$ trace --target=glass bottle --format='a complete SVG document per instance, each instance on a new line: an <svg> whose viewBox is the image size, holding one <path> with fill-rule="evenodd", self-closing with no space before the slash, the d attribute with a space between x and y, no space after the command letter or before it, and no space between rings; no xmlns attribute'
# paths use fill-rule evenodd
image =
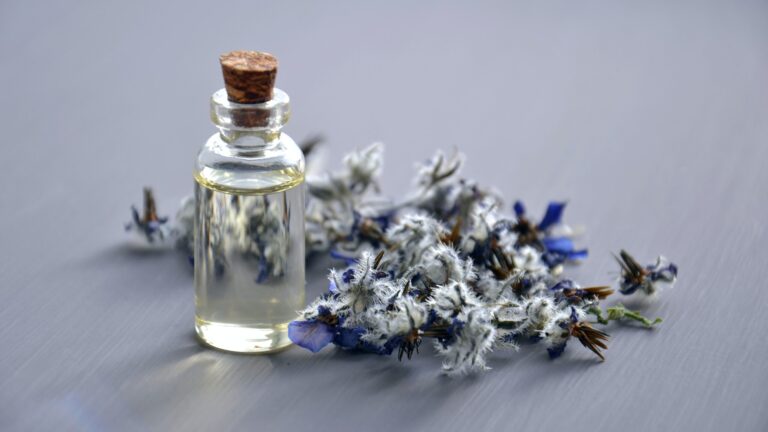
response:
<svg viewBox="0 0 768 432"><path fill-rule="evenodd" d="M239 103L231 101L226 88L215 92L211 99L211 119L220 131L210 137L198 154L194 176L196 198L194 264L196 318L195 325L197 335L206 344L223 350L239 352L270 352L290 345L286 328L305 304L304 173L305 165L302 151L282 129L290 117L289 96L278 88L270 89L271 99L258 103Z"/></svg>

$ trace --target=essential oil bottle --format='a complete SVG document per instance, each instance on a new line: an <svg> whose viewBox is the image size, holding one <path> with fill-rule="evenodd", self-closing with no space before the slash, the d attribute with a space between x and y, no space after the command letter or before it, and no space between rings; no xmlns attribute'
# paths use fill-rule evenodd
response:
<svg viewBox="0 0 768 432"><path fill-rule="evenodd" d="M196 333L204 343L223 350L248 353L269 352L288 346L287 327L305 303L304 179L305 164L302 152L292 139L281 130L290 117L289 95L274 87L278 62L271 54L249 51L235 51L220 56L225 86L211 96L211 119L220 131L209 138L198 154L194 173L196 206L195 215L194 280L196 295Z"/></svg>

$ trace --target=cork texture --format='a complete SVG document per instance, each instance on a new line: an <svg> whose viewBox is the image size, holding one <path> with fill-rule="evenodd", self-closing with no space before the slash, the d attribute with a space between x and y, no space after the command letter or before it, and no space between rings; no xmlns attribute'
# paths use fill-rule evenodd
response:
<svg viewBox="0 0 768 432"><path fill-rule="evenodd" d="M272 99L277 72L278 62L274 56L268 53L253 51L232 51L219 56L229 101L244 104L251 104L262 103Z"/></svg>

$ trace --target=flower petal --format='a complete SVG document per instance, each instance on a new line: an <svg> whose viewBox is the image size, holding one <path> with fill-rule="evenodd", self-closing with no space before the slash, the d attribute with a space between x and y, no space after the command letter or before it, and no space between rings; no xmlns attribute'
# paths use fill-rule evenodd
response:
<svg viewBox="0 0 768 432"><path fill-rule="evenodd" d="M288 327L288 335L291 341L304 348L316 353L332 341L334 337L334 333L328 325L319 321L292 321Z"/></svg>
<svg viewBox="0 0 768 432"><path fill-rule="evenodd" d="M573 242L570 238L566 237L547 237L543 239L543 243L547 251L565 254L568 254L574 250L574 246Z"/></svg>
<svg viewBox="0 0 768 432"><path fill-rule="evenodd" d="M564 202L551 202L548 206L544 217L538 226L538 230L545 231L552 226L558 224L561 220L562 216L566 203Z"/></svg>
<svg viewBox="0 0 768 432"><path fill-rule="evenodd" d="M514 203L513 208L515 213L518 218L525 215L525 208L524 204L520 201L519 200Z"/></svg>
<svg viewBox="0 0 768 432"><path fill-rule="evenodd" d="M357 327L353 328L339 327L337 332L333 338L333 342L337 345L344 348L349 348L353 349L358 347L361 337L365 332L364 328Z"/></svg>

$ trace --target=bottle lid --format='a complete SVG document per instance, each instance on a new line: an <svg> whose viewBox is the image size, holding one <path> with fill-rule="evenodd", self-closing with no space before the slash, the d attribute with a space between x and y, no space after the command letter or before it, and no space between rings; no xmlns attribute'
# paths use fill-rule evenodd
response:
<svg viewBox="0 0 768 432"><path fill-rule="evenodd" d="M220 56L220 60L228 99L233 102L241 104L254 104L263 103L272 99L277 72L278 62L274 56L268 53L253 51L233 51Z"/></svg>

